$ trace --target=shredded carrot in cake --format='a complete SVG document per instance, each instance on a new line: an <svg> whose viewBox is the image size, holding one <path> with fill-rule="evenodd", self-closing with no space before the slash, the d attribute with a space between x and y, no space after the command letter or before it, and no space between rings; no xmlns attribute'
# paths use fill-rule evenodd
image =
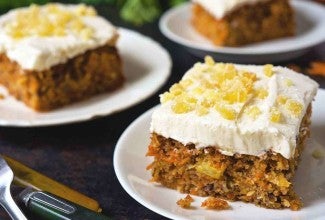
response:
<svg viewBox="0 0 325 220"><path fill-rule="evenodd" d="M188 194L185 198L181 199L180 198L177 202L177 206L178 205L183 208L189 208L191 207L191 203L195 200L189 195Z"/></svg>
<svg viewBox="0 0 325 220"><path fill-rule="evenodd" d="M201 207L204 207L208 209L221 210L225 210L230 209L230 207L227 201L218 198L212 197L210 197L208 198L202 202Z"/></svg>

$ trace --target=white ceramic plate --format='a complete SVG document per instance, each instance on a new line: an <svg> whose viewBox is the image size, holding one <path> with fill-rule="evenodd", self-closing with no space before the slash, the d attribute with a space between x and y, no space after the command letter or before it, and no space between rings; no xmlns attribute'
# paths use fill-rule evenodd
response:
<svg viewBox="0 0 325 220"><path fill-rule="evenodd" d="M191 11L191 4L187 3L175 8L171 9L164 14L160 20L160 29L165 36L179 44L184 46L192 53L200 57L210 54L220 61L224 61L244 63L258 63L277 62L292 59L303 54L313 46L325 41L325 7L322 6L311 1L300 1L296 0L291 2L296 13L297 33L294 37L283 38L276 40L272 40L240 47L218 47L214 45L198 33L195 30L190 23Z"/></svg>
<svg viewBox="0 0 325 220"><path fill-rule="evenodd" d="M151 177L150 172L146 170L146 167L153 159L145 156L149 142L149 129L151 116L153 109L149 110L132 123L125 131L120 138L116 146L114 154L114 166L117 177L124 189L137 201L149 209L166 217L173 219L188 219L207 220L211 219L226 220L232 219L241 220L245 219L286 220L324 220L325 212L325 158L319 160L312 157L312 153L316 148L325 152L325 138L324 134L325 126L325 115L323 110L325 109L325 90L319 90L315 101L313 104L312 129L312 136L309 140L296 174L295 185L295 191L303 198L304 206L300 211L280 210L271 210L240 202L230 202L232 210L219 211L207 210L200 208L200 204L205 198L193 196L195 200L193 206L197 208L187 210L179 207L176 203L177 200L186 196L174 190L149 182Z"/></svg>
<svg viewBox="0 0 325 220"><path fill-rule="evenodd" d="M123 68L126 78L126 83L122 88L112 93L108 93L96 96L90 99L52 111L44 113L38 113L27 107L23 103L19 102L12 97L6 95L5 99L0 100L0 125L5 126L43 126L61 124L87 120L98 116L102 116L111 114L129 107L143 100L155 92L165 83L169 76L171 68L171 60L167 51L156 42L149 38L136 32L130 30L119 28L120 38L118 44L118 48L123 61ZM4 88L0 86L0 94L7 94Z"/></svg>

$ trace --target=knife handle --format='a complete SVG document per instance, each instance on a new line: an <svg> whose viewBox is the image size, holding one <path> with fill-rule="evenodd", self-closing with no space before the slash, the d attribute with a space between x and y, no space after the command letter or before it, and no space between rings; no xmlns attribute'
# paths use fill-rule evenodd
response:
<svg viewBox="0 0 325 220"><path fill-rule="evenodd" d="M32 216L38 219L47 220L110 220L110 218L102 214L93 211L71 202L56 196L47 192L39 191L32 191L23 194L23 198L21 198L28 210Z"/></svg>

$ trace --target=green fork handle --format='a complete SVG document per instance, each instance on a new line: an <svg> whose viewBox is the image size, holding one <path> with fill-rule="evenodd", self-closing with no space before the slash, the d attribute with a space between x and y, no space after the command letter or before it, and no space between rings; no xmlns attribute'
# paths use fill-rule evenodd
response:
<svg viewBox="0 0 325 220"><path fill-rule="evenodd" d="M32 216L40 220L108 220L112 219L100 213L98 213L93 211L71 202L61 198L49 193L41 191L31 191L30 189L26 189L20 194L20 198L23 202Z"/></svg>

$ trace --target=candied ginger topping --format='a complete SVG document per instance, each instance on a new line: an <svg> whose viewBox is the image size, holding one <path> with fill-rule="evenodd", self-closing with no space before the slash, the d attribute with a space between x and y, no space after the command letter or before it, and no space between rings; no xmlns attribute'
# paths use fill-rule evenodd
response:
<svg viewBox="0 0 325 220"><path fill-rule="evenodd" d="M192 69L182 79L179 83L176 83L170 87L169 91L160 95L160 100L162 104L170 102L171 110L176 114L184 114L194 112L198 117L203 117L212 112L216 112L223 118L230 121L238 121L244 115L248 116L251 120L256 120L260 117L263 117L271 123L286 123L288 117L293 118L299 118L304 110L304 104L295 98L282 92L275 96L273 95L274 91L270 90L271 83L280 83L285 88L293 87L295 84L292 79L280 77L276 78L277 68L270 64L265 65L260 67L260 72L252 72L245 69L244 66L227 63L216 63L211 56L207 56L204 63L196 63ZM271 103L269 104L267 108L264 103Z"/></svg>
<svg viewBox="0 0 325 220"><path fill-rule="evenodd" d="M318 84L306 76L295 72L289 69L278 66L266 65L245 65L215 62L211 57L206 57L204 63L196 63L192 68L188 70L179 82L171 86L169 90L160 96L162 104L153 111L150 131L178 141L185 145L190 144L198 148L204 148L208 146L218 146L219 152L225 155L243 154L259 156L271 150L282 155L288 159L293 157L297 145L296 138L299 134L302 121L311 103L317 92ZM222 167L214 164L203 163L194 168L200 173L217 179L223 171ZM288 184L281 179L277 179L274 183L282 186Z"/></svg>
<svg viewBox="0 0 325 220"><path fill-rule="evenodd" d="M258 116L259 115L262 113L260 109L256 106L251 106L247 108L245 109L247 110L245 110L250 117L254 119L256 119Z"/></svg>
<svg viewBox="0 0 325 220"><path fill-rule="evenodd" d="M94 30L90 27L85 24L82 19L85 16L96 16L97 14L94 8L83 4L81 4L74 8L64 7L54 3L52 3L44 6L32 5L27 8L19 10L16 15L16 19L8 22L5 27L6 33L15 39L20 39L28 37L36 36L41 37L56 37L65 36L69 33L73 34L84 40L88 40L92 38Z"/></svg>
<svg viewBox="0 0 325 220"><path fill-rule="evenodd" d="M260 89L256 89L255 92L257 94L255 94L257 98L261 99L265 99L268 95L268 91L267 90L263 88L258 88Z"/></svg>
<svg viewBox="0 0 325 220"><path fill-rule="evenodd" d="M221 63L216 63L211 57L207 56L205 59L205 64L197 63L194 67L195 74L188 78L180 80L182 81L173 85L168 92L166 92L160 96L161 102L162 103L173 101L172 109L176 114L180 114L195 111L200 116L206 115L212 109L218 112L223 118L230 120L236 119L238 112L231 106L238 104L243 105L250 98L254 95L253 87L254 83L257 79L256 75L253 73L236 69L233 64Z"/></svg>
<svg viewBox="0 0 325 220"><path fill-rule="evenodd" d="M287 79L285 79L285 82L286 86L290 87L294 85L295 84L291 81L293 80Z"/></svg>
<svg viewBox="0 0 325 220"><path fill-rule="evenodd" d="M269 98L269 92L267 87L256 85L260 79L255 73L245 70L236 68L235 64L223 63L216 63L211 56L207 56L204 63L196 63L193 68L191 74L184 78L178 83L173 84L168 92L163 93L160 97L161 103L172 102L171 107L172 111L177 114L182 114L194 111L199 116L204 116L208 114L212 111L217 111L222 118L229 120L236 120L243 114L249 116L252 120L256 120L263 112L258 106L246 104L249 102L258 102L254 100L264 100ZM286 112L291 117L298 117L302 113L303 105L299 102L285 95L281 94L277 96L273 106L269 109L269 121L273 123L283 123L283 113ZM268 64L263 66L262 70L265 80L270 81L273 76L276 72L273 65ZM291 79L285 78L284 82L286 86L290 87L294 85Z"/></svg>
<svg viewBox="0 0 325 220"><path fill-rule="evenodd" d="M269 64L265 64L267 65L264 65L264 74L269 77L273 76L274 72L273 69L273 65Z"/></svg>
<svg viewBox="0 0 325 220"><path fill-rule="evenodd" d="M292 116L297 117L301 115L303 109L303 105L301 103L291 99L290 99L286 102L285 107L288 110Z"/></svg>
<svg viewBox="0 0 325 220"><path fill-rule="evenodd" d="M270 110L270 121L276 123L280 123L282 118L281 112L276 108L274 107L273 106Z"/></svg>

